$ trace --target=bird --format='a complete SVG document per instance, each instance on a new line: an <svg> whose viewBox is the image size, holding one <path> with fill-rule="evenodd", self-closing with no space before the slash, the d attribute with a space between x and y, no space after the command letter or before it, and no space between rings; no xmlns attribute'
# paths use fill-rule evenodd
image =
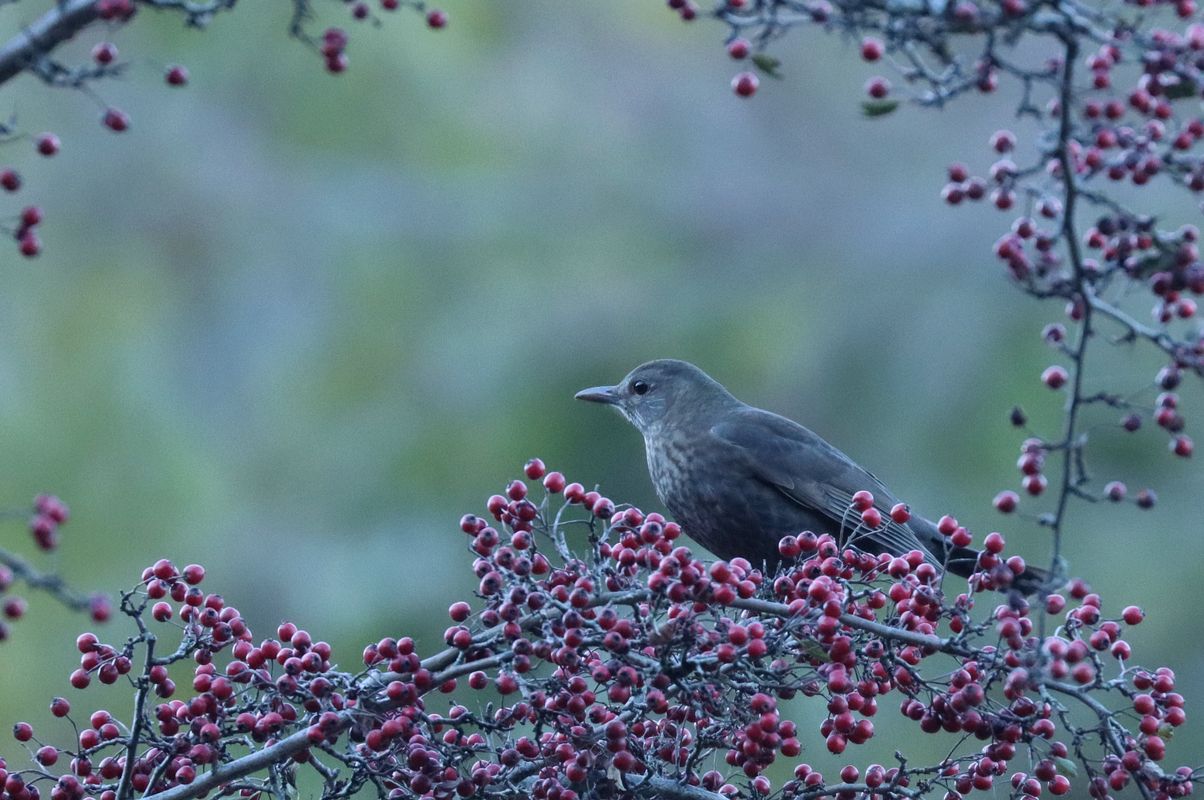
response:
<svg viewBox="0 0 1204 800"><path fill-rule="evenodd" d="M914 549L938 568L966 578L977 570L978 551L953 545L934 522L915 514L899 523L889 511L900 502L879 479L811 430L785 417L742 402L697 366L678 359L657 359L637 366L619 384L583 389L575 399L613 406L644 436L648 472L660 500L689 535L720 559L742 558L773 573L784 563L778 545L783 537L807 532L832 535L842 546L851 545L873 554L905 555ZM1030 566L1012 579L1011 588L1028 595L1044 590L1050 579L1046 571ZM869 492L882 520L876 529L861 524L860 512L852 510L857 492ZM1008 581L1000 570L999 589Z"/></svg>

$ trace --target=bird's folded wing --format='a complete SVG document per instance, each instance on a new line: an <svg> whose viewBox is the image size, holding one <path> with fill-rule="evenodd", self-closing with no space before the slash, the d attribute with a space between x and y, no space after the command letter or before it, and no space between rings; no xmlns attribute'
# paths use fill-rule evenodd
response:
<svg viewBox="0 0 1204 800"><path fill-rule="evenodd" d="M717 440L731 448L733 457L757 479L772 486L791 501L831 519L842 543L861 523L860 514L851 508L853 493L862 490L870 491L883 517L883 524L880 528L858 534L885 546L888 551L899 555L917 549L930 561L939 565L940 561L909 527L893 522L888 511L897 500L878 479L810 430L781 416L750 407L732 415L710 430Z"/></svg>

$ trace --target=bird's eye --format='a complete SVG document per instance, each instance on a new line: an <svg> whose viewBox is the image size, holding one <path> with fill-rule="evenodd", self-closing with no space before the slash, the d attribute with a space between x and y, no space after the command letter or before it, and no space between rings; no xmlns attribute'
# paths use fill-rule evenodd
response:
<svg viewBox="0 0 1204 800"><path fill-rule="evenodd" d="M637 395L644 395L649 391L650 387L648 383L642 380L633 380L630 386L632 392Z"/></svg>

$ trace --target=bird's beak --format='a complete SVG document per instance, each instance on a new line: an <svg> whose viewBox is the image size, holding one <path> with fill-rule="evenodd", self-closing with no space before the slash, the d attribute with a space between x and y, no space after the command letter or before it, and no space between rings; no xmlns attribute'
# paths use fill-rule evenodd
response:
<svg viewBox="0 0 1204 800"><path fill-rule="evenodd" d="M575 396L576 399L599 403L614 405L619 404L620 400L616 387L608 386L598 386L579 391Z"/></svg>

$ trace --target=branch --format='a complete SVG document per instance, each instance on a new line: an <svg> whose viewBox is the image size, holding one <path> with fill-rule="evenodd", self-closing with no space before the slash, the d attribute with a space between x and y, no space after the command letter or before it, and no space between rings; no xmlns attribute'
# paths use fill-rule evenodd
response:
<svg viewBox="0 0 1204 800"><path fill-rule="evenodd" d="M62 578L54 574L39 572L23 559L7 550L0 549L0 563L9 568L15 576L31 588L46 591L71 610L88 610L92 602L89 597L71 589Z"/></svg>
<svg viewBox="0 0 1204 800"><path fill-rule="evenodd" d="M885 639L889 639L924 648L928 648L953 655L966 656L973 652L951 640L891 626L883 623L863 618L852 614L844 613L839 618L842 625L871 633ZM791 617L797 615L788 605L753 598L747 599L738 598L729 604L733 607L781 617Z"/></svg>
<svg viewBox="0 0 1204 800"><path fill-rule="evenodd" d="M67 0L58 3L21 32L0 47L0 84L5 83L31 66L37 59L70 39L79 31L98 19L98 0Z"/></svg>

